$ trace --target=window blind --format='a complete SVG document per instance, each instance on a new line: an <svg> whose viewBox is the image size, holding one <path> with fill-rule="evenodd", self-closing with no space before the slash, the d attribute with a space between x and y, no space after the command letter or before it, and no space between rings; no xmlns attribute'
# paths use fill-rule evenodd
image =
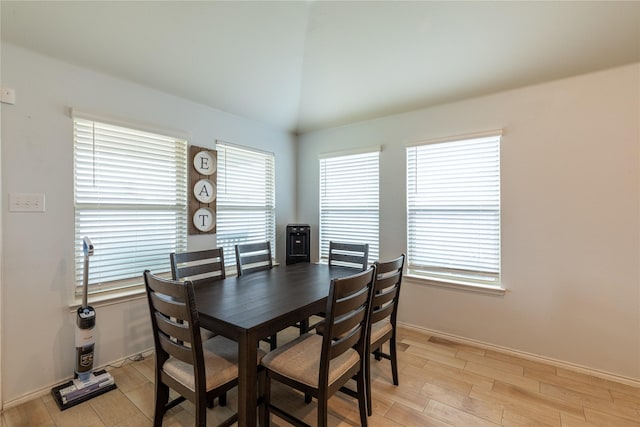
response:
<svg viewBox="0 0 640 427"><path fill-rule="evenodd" d="M325 158L320 159L320 256L322 261L328 261L329 241L369 244L369 261L373 262L379 258L379 152L373 152Z"/></svg>
<svg viewBox="0 0 640 427"><path fill-rule="evenodd" d="M84 255L82 251L82 237L89 236L96 250L90 259L89 278L89 293L128 287L142 284L142 274L145 269L158 273L170 271L169 254L174 251L185 251L187 247L187 175L186 170L187 142L175 138L74 117L75 245L75 279L78 293L82 284Z"/></svg>
<svg viewBox="0 0 640 427"><path fill-rule="evenodd" d="M240 244L270 241L273 255L276 250L275 231L276 227L275 208L275 160L273 154L241 147L217 141L216 146L218 153L217 221L217 245L224 248L226 266L235 265L235 245Z"/></svg>
<svg viewBox="0 0 640 427"><path fill-rule="evenodd" d="M414 272L422 273L439 278L498 285L500 272L500 135L407 147L407 196L408 212L407 216L408 268Z"/></svg>

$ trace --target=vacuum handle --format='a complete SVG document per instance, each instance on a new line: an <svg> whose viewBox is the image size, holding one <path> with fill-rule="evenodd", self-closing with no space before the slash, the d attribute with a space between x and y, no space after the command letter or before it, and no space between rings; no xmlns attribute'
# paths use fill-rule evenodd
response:
<svg viewBox="0 0 640 427"><path fill-rule="evenodd" d="M94 247L90 239L86 235L83 239L84 266L83 271L83 287L82 308L88 308L88 288L89 256L92 256L94 252Z"/></svg>

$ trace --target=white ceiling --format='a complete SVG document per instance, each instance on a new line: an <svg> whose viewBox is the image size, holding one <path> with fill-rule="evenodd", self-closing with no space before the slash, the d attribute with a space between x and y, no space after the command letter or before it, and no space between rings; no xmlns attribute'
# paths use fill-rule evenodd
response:
<svg viewBox="0 0 640 427"><path fill-rule="evenodd" d="M295 132L305 132L556 79L640 61L640 2L569 2L339 1L248 1L36 2L1 0L0 5L2 39L63 60L123 78L219 109Z"/></svg>

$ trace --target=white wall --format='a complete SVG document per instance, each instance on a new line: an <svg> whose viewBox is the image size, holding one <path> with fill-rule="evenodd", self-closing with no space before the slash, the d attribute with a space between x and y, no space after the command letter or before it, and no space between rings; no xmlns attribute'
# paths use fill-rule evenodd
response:
<svg viewBox="0 0 640 427"><path fill-rule="evenodd" d="M1 110L2 156L3 261L2 294L2 391L5 404L14 402L29 393L44 390L70 377L74 368L74 314L68 309L73 298L74 272L73 135L69 107L136 123L181 131L189 135L189 144L212 148L216 139L274 152L276 159L276 195L278 231L277 257L284 261L284 226L295 219L295 139L289 134L240 117L235 116L134 84L42 56L4 42L1 47L2 85L16 89L17 105L3 105ZM145 298L97 308L96 367L152 347L149 317ZM46 193L46 213L8 213L8 196L9 192ZM190 249L213 247L216 243L211 236L190 237Z"/></svg>
<svg viewBox="0 0 640 427"><path fill-rule="evenodd" d="M640 64L619 68L465 101L301 135L298 148L299 177L298 220L312 224L315 260L318 255L318 154L382 144L380 163L380 235L381 259L390 258L406 250L406 194L405 144L426 139L504 128L501 159L502 253L502 281L508 290L504 297L473 294L404 281L398 318L409 324L630 378L640 381L639 178Z"/></svg>

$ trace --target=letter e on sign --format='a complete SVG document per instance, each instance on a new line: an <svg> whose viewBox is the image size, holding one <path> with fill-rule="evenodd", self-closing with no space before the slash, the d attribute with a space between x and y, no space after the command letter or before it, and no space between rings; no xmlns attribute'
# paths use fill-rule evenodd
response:
<svg viewBox="0 0 640 427"><path fill-rule="evenodd" d="M199 174L204 175L210 175L216 171L217 165L214 158L212 156L208 151L199 151L194 157L193 163L194 167Z"/></svg>

